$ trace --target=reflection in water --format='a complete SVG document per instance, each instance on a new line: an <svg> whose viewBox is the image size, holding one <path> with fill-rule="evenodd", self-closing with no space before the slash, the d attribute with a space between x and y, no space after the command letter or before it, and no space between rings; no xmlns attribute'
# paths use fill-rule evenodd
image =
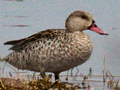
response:
<svg viewBox="0 0 120 90"><path fill-rule="evenodd" d="M5 1L25 1L23 0L2 0Z"/></svg>
<svg viewBox="0 0 120 90"><path fill-rule="evenodd" d="M3 25L3 27L29 27L31 25Z"/></svg>
<svg viewBox="0 0 120 90"><path fill-rule="evenodd" d="M20 15L16 16L18 15L15 16L5 15L5 17L12 17L21 18L25 18L29 16L18 16Z"/></svg>
<svg viewBox="0 0 120 90"><path fill-rule="evenodd" d="M15 18L27 18L29 16L19 15L12 15L14 16L9 15L5 15L6 18L12 18L10 17ZM3 27L29 27L30 25L19 24L17 25L3 25ZM13 1L14 0L12 0L12 1Z"/></svg>

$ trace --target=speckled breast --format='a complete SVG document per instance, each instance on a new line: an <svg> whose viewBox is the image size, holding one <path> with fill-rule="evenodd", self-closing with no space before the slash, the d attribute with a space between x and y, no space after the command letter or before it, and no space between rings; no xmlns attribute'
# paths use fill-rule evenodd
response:
<svg viewBox="0 0 120 90"><path fill-rule="evenodd" d="M50 62L46 63L47 66L45 71L55 72L59 72L63 71L68 70L83 63L87 61L91 55L93 48L93 46L91 40L88 35L87 35L84 33L74 33L71 37L70 39L70 35L69 37L68 35L69 39L67 39L68 41L63 40L65 41L61 44L60 43L61 47L58 47L54 48L53 53L55 54L51 57L49 57Z"/></svg>

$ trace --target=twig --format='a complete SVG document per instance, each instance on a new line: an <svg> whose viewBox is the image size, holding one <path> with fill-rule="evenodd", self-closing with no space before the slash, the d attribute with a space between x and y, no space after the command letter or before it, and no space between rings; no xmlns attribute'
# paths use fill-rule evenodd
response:
<svg viewBox="0 0 120 90"><path fill-rule="evenodd" d="M104 75L104 71L102 71L103 73L103 82L105 85L106 79Z"/></svg>
<svg viewBox="0 0 120 90"><path fill-rule="evenodd" d="M106 68L105 65L105 57L104 55L103 62L103 67L107 77L108 77L108 73Z"/></svg>
<svg viewBox="0 0 120 90"><path fill-rule="evenodd" d="M17 72L18 77L17 77L19 80L19 73L15 70L16 69L7 64L7 61L6 63L2 62L5 64L3 67L4 70L5 66L6 65L15 71L16 74Z"/></svg>
<svg viewBox="0 0 120 90"><path fill-rule="evenodd" d="M74 77L73 76L73 80L76 78L78 73L79 73L79 70L76 66L77 71Z"/></svg>
<svg viewBox="0 0 120 90"><path fill-rule="evenodd" d="M110 73L110 78L111 76L114 81L114 78L112 74L111 74L109 70L108 71L109 75Z"/></svg>
<svg viewBox="0 0 120 90"><path fill-rule="evenodd" d="M66 78L66 81L68 81L68 78L69 70L68 70Z"/></svg>
<svg viewBox="0 0 120 90"><path fill-rule="evenodd" d="M6 89L6 88L2 82L1 78L0 77L0 82L2 86L2 88Z"/></svg>
<svg viewBox="0 0 120 90"><path fill-rule="evenodd" d="M73 73L72 72L74 68L72 68L71 71L71 77L73 77Z"/></svg>

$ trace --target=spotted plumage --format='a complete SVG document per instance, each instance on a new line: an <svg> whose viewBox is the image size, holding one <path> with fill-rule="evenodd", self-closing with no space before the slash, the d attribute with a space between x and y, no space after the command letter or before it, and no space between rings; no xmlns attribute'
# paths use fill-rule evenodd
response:
<svg viewBox="0 0 120 90"><path fill-rule="evenodd" d="M8 45L14 45L9 49L14 51L4 58L4 60L16 67L23 70L28 70L40 72L42 73L47 72L52 72L55 74L55 78L58 79L58 76L60 72L68 70L81 64L87 61L92 53L93 47L91 40L89 37L89 36L82 32L84 30L89 28L90 29L100 34L108 35L102 31L96 26L91 14L88 13L83 11L75 11L67 18L66 23L66 29L50 29L43 31L40 32L26 38L18 40L9 41L3 44Z"/></svg>

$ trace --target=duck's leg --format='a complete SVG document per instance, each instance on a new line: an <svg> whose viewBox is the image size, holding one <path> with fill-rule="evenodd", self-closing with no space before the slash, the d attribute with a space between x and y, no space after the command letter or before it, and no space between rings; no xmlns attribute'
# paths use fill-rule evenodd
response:
<svg viewBox="0 0 120 90"><path fill-rule="evenodd" d="M59 80L59 73L54 73L55 75L55 80Z"/></svg>
<svg viewBox="0 0 120 90"><path fill-rule="evenodd" d="M46 74L45 76L45 72L41 72L40 74L42 78L45 78Z"/></svg>

